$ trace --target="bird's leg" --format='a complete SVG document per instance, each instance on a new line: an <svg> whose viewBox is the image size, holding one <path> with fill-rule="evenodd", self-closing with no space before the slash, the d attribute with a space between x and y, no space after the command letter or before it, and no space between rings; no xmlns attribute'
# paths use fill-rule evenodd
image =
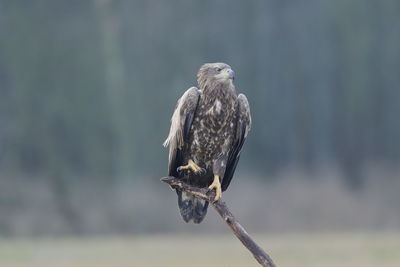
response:
<svg viewBox="0 0 400 267"><path fill-rule="evenodd" d="M184 170L190 170L197 174L198 173L204 173L205 171L205 169L200 167L195 163L194 164L193 160L189 159L187 165L184 165L177 168L177 171L180 172Z"/></svg>
<svg viewBox="0 0 400 267"><path fill-rule="evenodd" d="M214 179L212 183L208 188L209 188L209 190L215 189L215 196L214 201L219 200L221 197L222 193L220 180L218 175L214 175Z"/></svg>

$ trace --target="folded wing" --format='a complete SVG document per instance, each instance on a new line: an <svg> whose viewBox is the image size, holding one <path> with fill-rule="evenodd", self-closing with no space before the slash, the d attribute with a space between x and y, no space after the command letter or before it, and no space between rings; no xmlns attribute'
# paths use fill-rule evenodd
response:
<svg viewBox="0 0 400 267"><path fill-rule="evenodd" d="M251 120L250 109L248 101L244 94L239 94L237 101L236 114L236 131L234 140L228 156L228 159L224 176L222 180L221 188L223 192L228 188L233 176L238 162L240 157L240 153L249 131L251 127Z"/></svg>
<svg viewBox="0 0 400 267"><path fill-rule="evenodd" d="M200 91L195 87L191 87L186 91L178 101L171 120L171 126L169 134L163 145L165 146L169 146L169 157L168 172L170 176L178 177L179 175L176 169L183 164L182 160L183 160L182 150L184 143L188 141L190 130L200 97Z"/></svg>

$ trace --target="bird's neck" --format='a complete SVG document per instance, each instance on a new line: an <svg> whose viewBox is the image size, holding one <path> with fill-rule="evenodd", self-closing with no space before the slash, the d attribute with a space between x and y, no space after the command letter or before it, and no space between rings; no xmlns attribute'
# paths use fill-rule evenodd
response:
<svg viewBox="0 0 400 267"><path fill-rule="evenodd" d="M219 84L213 87L207 86L205 86L202 90L202 94L204 98L205 102L213 102L217 99L230 98L236 98L237 96L236 92L235 87L232 82L229 84Z"/></svg>

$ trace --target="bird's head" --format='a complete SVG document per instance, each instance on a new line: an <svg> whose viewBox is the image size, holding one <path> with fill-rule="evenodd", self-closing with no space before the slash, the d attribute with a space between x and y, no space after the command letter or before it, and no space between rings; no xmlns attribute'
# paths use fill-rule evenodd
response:
<svg viewBox="0 0 400 267"><path fill-rule="evenodd" d="M224 63L205 63L199 70L197 76L200 89L204 88L207 86L213 87L219 84L227 84L232 85L235 75L234 71L232 70L230 66Z"/></svg>

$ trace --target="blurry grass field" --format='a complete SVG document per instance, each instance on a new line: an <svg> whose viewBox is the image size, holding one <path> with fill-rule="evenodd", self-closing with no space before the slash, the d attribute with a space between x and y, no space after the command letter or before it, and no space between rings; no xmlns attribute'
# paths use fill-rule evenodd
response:
<svg viewBox="0 0 400 267"><path fill-rule="evenodd" d="M216 266L259 266L249 253L234 236L226 235L152 235L150 236L140 236L93 238L30 239L32 240L0 239L0 266L10 267L21 266L49 267L66 266L88 267L97 266ZM254 237L273 259L277 266L339 266L343 267L350 266L400 266L400 233L340 233L318 234L285 234L261 235L253 234Z"/></svg>

